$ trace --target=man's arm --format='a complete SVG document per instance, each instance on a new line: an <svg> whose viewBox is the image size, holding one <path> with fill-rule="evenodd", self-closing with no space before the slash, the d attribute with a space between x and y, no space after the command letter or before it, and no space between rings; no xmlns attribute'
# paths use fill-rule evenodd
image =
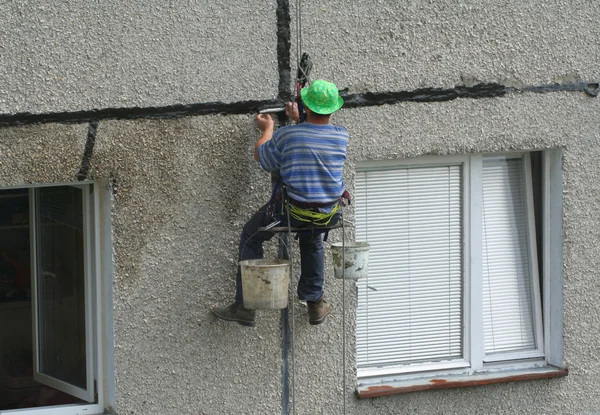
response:
<svg viewBox="0 0 600 415"><path fill-rule="evenodd" d="M258 114L256 118L257 126L262 132L260 137L255 144L254 159L258 162L258 148L263 144L272 139L274 131L274 122L269 114ZM298 107L296 103L288 102L286 105L286 116L292 118L293 122L298 122L299 116Z"/></svg>
<svg viewBox="0 0 600 415"><path fill-rule="evenodd" d="M258 161L258 148L272 138L274 130L274 122L269 114L258 114L256 118L257 126L262 132L260 137L255 144L254 157L255 160Z"/></svg>

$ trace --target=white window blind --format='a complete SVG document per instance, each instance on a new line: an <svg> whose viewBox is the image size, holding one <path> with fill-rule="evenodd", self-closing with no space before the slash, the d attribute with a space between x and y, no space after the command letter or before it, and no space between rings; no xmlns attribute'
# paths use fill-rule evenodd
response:
<svg viewBox="0 0 600 415"><path fill-rule="evenodd" d="M528 225L523 158L513 158L509 159L483 159L483 225L482 247L483 263L483 314L485 351L486 355L534 350L536 346L534 332L531 287L532 278L528 242Z"/></svg>
<svg viewBox="0 0 600 415"><path fill-rule="evenodd" d="M362 368L457 359L462 358L462 248L461 165L436 167L401 168L390 170L358 171L356 179L356 239L370 242L369 275L358 282L357 333L357 367Z"/></svg>

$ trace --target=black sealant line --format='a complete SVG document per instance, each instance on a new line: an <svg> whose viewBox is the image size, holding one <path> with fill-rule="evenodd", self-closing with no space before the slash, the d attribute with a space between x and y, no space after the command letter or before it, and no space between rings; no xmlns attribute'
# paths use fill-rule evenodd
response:
<svg viewBox="0 0 600 415"><path fill-rule="evenodd" d="M572 91L576 92L580 91L585 93L589 96L593 97L597 97L600 92L600 83L588 83L580 82L582 83L564 84L551 84L547 85L535 86L524 87L520 89L514 88L506 88L508 92L524 92L543 93L563 91Z"/></svg>
<svg viewBox="0 0 600 415"><path fill-rule="evenodd" d="M401 102L437 102L448 101L460 98L468 98L472 99L501 97L509 93L529 93L574 92L583 92L592 97L597 97L600 92L600 84L583 82L568 84L552 84L537 86L521 87L523 88L508 87L495 83L483 83L472 86L458 86L449 89L435 88L424 88L411 91L385 92L371 92L356 94L341 93L344 99L344 107L360 107L389 104L393 104Z"/></svg>
<svg viewBox="0 0 600 415"><path fill-rule="evenodd" d="M277 54L279 79L278 86L278 97L281 102L287 102L292 100L290 53L291 43L291 24L289 0L277 0L277 8L276 12L277 20ZM290 377L288 361L290 348L293 341L289 319L289 307L281 310L280 326L282 335L281 340L282 359L281 374L282 383L281 388L281 399L282 415L289 415L290 389ZM283 240L280 239L278 257L289 259L289 256L283 245L287 243L287 235L283 236ZM279 113L279 121L283 121L284 114ZM290 301L290 307L295 306ZM272 179L276 179L273 175Z"/></svg>
<svg viewBox="0 0 600 415"><path fill-rule="evenodd" d="M85 180L88 176L90 165L90 163L96 138L97 129L99 121L95 120L89 123L87 138L80 169L76 176L77 180L81 181Z"/></svg>
<svg viewBox="0 0 600 415"><path fill-rule="evenodd" d="M31 114L32 113L0 114L0 127L47 123L81 123L107 119L145 119L177 118L189 116L219 114L225 115L246 114L255 114L263 109L282 106L286 99L274 99L272 100L252 100L229 103L214 102L158 107L138 107L97 109L85 111ZM473 99L499 97L512 93L583 92L589 96L596 97L600 94L600 83L581 82L568 84L553 84L515 88L493 83L484 83L472 86L457 86L453 88L425 88L408 91L384 92L349 93L341 91L345 101L344 108L353 108L409 102L440 102L453 100L459 98ZM280 96L285 96L280 90Z"/></svg>
<svg viewBox="0 0 600 415"><path fill-rule="evenodd" d="M289 0L277 0L277 47L278 69L279 76L278 93L278 97L282 102L286 102L290 101L292 97L291 88L291 67L290 63L291 33L291 20L290 15Z"/></svg>
<svg viewBox="0 0 600 415"><path fill-rule="evenodd" d="M189 116L221 114L225 115L246 114L256 113L263 109L281 105L281 101L273 99L274 100L252 100L229 103L219 102L198 103L185 105L181 104L161 107L138 107L97 109L85 111L50 113L34 114L28 113L6 114L0 114L0 126L13 126L43 123L82 123L108 119L144 119L177 118Z"/></svg>
<svg viewBox="0 0 600 415"><path fill-rule="evenodd" d="M280 324L282 332L281 348L282 350L282 365L281 369L282 381L282 403L281 401L283 415L289 415L289 399L290 395L289 374L288 359L291 340L290 340L292 335L289 320L289 308L285 308L281 310L280 319Z"/></svg>
<svg viewBox="0 0 600 415"><path fill-rule="evenodd" d="M356 93L352 94L341 92L344 99L344 107L348 108L352 108L378 105L393 104L401 102L437 102L448 101L460 98L487 98L503 96L506 92L506 88L499 84L490 83L488 84L479 84L471 87L461 86L446 89L438 88L424 88L411 91L383 92L378 92Z"/></svg>

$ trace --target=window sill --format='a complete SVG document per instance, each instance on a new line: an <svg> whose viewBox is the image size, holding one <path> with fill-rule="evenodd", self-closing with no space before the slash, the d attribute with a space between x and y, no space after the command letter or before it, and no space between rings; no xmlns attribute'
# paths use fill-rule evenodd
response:
<svg viewBox="0 0 600 415"><path fill-rule="evenodd" d="M563 377L568 375L568 369L562 369L551 366L526 370L518 370L479 374L475 375L455 375L442 377L413 379L402 381L387 382L379 384L368 384L357 387L356 392L359 399L373 398L382 396L428 390L465 387L482 385L486 385L498 383Z"/></svg>

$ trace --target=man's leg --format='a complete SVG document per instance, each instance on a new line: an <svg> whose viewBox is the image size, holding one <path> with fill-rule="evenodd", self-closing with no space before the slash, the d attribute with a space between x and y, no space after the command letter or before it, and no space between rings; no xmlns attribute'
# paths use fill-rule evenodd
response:
<svg viewBox="0 0 600 415"><path fill-rule="evenodd" d="M258 232L258 228L266 225L265 205L254 214L247 222L243 228L240 238L239 251L238 256L239 260L262 258L264 253L262 245L264 241L271 239L274 234L270 232ZM243 298L240 267L238 264L236 278L236 291L235 302L228 307L218 308L213 308L212 313L219 318L229 321L233 321L245 326L253 327L255 324L255 310L250 310L243 307Z"/></svg>
<svg viewBox="0 0 600 415"><path fill-rule="evenodd" d="M322 232L309 230L300 232L299 237L301 264L301 274L298 286L298 297L302 300L315 302L321 298L323 294L324 278L324 252L322 238Z"/></svg>
<svg viewBox="0 0 600 415"><path fill-rule="evenodd" d="M248 220L244 226L240 236L238 261L252 259L262 259L264 255L263 242L270 240L274 236L274 232L258 231L259 227L267 226L268 222L265 213L268 204L262 207ZM238 264L236 278L236 295L235 300L236 304L243 304L243 299L241 275L241 268Z"/></svg>
<svg viewBox="0 0 600 415"><path fill-rule="evenodd" d="M301 274L298 286L298 295L301 300L306 300L309 314L309 324L314 325L321 324L331 312L332 306L324 298L324 261L323 234L327 230L312 230L300 233L301 269ZM340 214L336 214L329 223L329 227L335 225L340 218ZM292 226L298 226L294 220L292 220Z"/></svg>
<svg viewBox="0 0 600 415"><path fill-rule="evenodd" d="M304 231L299 233L299 237L301 256L301 275L298 286L298 296L300 300L313 301L317 301L323 296L324 278L324 259L323 234L328 231L324 228ZM340 217L339 212L333 216L328 226L333 226L339 221ZM291 222L292 226L300 227L306 224L292 218Z"/></svg>
<svg viewBox="0 0 600 415"><path fill-rule="evenodd" d="M322 238L322 233L318 231L308 231L300 233L301 267L301 276L298 285L298 295L301 300L307 300L309 319L309 324L314 325L321 324L331 312L332 308L330 304L324 299L323 291L324 281L324 254Z"/></svg>

